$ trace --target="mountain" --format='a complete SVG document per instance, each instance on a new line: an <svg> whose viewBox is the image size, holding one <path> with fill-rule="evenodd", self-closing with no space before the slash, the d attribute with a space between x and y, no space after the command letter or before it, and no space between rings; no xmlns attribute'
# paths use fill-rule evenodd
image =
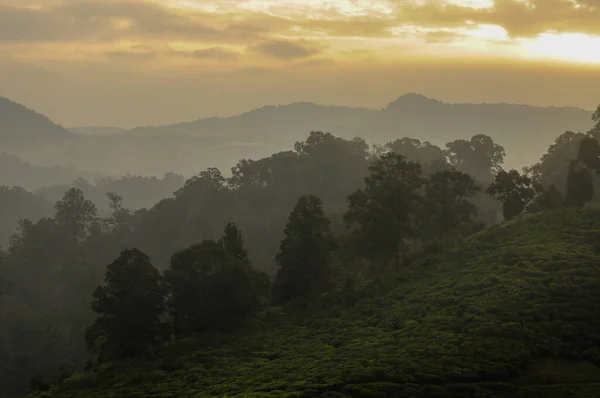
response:
<svg viewBox="0 0 600 398"><path fill-rule="evenodd" d="M184 123L162 126L139 127L125 132L137 135L186 135L198 137L216 137L221 140L234 141L254 140L264 138L286 139L291 137L296 140L301 139L311 131L318 130L335 130L348 134L348 129L355 130L357 126L367 126L375 120L377 111L371 109L321 105L305 102L286 105L269 105L227 118L212 117Z"/></svg>
<svg viewBox="0 0 600 398"><path fill-rule="evenodd" d="M70 131L76 134L85 135L104 135L117 134L121 133L126 130L121 128L115 127L105 127L87 126L85 127L77 127L69 128L69 132Z"/></svg>
<svg viewBox="0 0 600 398"><path fill-rule="evenodd" d="M36 112L20 104L14 102L6 98L0 97L0 144L5 145L15 145L19 146L38 145L44 143L51 143L62 142L73 138L73 134L59 125L53 122L47 117Z"/></svg>
<svg viewBox="0 0 600 398"><path fill-rule="evenodd" d="M596 397L600 387L600 263L600 210L596 208L522 216L516 220L492 227L471 237L454 249L415 260L396 279L390 278L377 287L347 289L324 306L271 308L249 329L228 334L192 336L164 347L152 357L104 364L92 372L73 375L53 390L31 393L29 397L77 398L110 397L204 397L217 396L240 397L494 397L547 398Z"/></svg>
<svg viewBox="0 0 600 398"><path fill-rule="evenodd" d="M277 151L290 150L295 142L305 139L311 131L324 131L346 138L362 137L369 143L383 143L404 137L410 137L429 141L441 147L450 141L461 138L467 139L476 134L487 134L507 149L505 168L520 168L537 162L557 137L566 131L587 131L592 127L591 112L571 107L540 107L510 104L455 104L442 102L416 93L410 93L401 96L382 109L376 109L329 106L306 102L266 106L230 117L215 117L164 126L147 126L128 129L113 127L83 127L67 130L53 123L47 118L5 99L0 100L0 144L12 141L20 143L7 148L5 144L3 150L35 165L56 166L73 166L81 170L95 170L110 175L135 174L161 176L168 171L190 176L208 167L217 167L226 173L242 158L259 158Z"/></svg>
<svg viewBox="0 0 600 398"><path fill-rule="evenodd" d="M508 166L520 167L531 164L539 159L556 137L568 130L577 131L587 131L592 127L591 112L573 107L539 107L524 105L497 103L490 104L446 103L415 93L411 93L400 96L381 110L321 105L313 103L298 103L276 106L266 106L228 118L209 118L173 125L140 127L122 132L137 136L188 136L206 140L211 143L238 142L274 142L286 146L305 137L311 130L320 130L348 138L359 136L367 140L381 143L406 136L426 140L443 147L447 142L460 138L469 138L476 134L487 134L506 148Z"/></svg>
<svg viewBox="0 0 600 398"><path fill-rule="evenodd" d="M73 167L49 166L35 166L16 157L5 153L0 153L0 170L4 170L0 177L0 186L18 186L32 191L44 185L54 185L69 184L78 177L83 174Z"/></svg>

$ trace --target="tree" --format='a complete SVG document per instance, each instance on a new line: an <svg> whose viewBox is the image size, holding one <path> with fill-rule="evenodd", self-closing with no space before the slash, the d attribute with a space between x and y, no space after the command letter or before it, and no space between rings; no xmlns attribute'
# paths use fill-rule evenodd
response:
<svg viewBox="0 0 600 398"><path fill-rule="evenodd" d="M597 108L595 111L592 116L592 121L595 122L595 127L591 130L600 134L600 106L599 104Z"/></svg>
<svg viewBox="0 0 600 398"><path fill-rule="evenodd" d="M281 243L280 248L276 256L276 261L278 268L273 288L273 299L276 304L282 304L296 298L305 297L312 297L327 290L330 283L331 250L335 247L330 227L330 220L324 215L322 201L314 196L302 196L298 201L290 215L284 231L284 238Z"/></svg>
<svg viewBox="0 0 600 398"><path fill-rule="evenodd" d="M89 230L97 215L97 210L95 205L89 200L85 198L83 191L75 188L71 188L66 192L61 200L57 202L55 206L56 212L55 219L58 225L64 227L67 232L74 238L80 240L86 237Z"/></svg>
<svg viewBox="0 0 600 398"><path fill-rule="evenodd" d="M590 135L586 135L586 136L582 138L579 144L577 159L583 163L586 167L597 172L600 172L600 144L597 139Z"/></svg>
<svg viewBox="0 0 600 398"><path fill-rule="evenodd" d="M357 227L357 239L364 244L365 253L370 256L375 257L380 261L386 262L393 259L397 270L399 266L401 246L405 240L414 236L417 211L423 201L419 191L425 181L421 177L421 166L414 162L408 162L404 156L391 153L384 155L369 168L370 174L365 180L366 187L351 194L348 198L348 210L344 216L347 225Z"/></svg>
<svg viewBox="0 0 600 398"><path fill-rule="evenodd" d="M479 134L472 137L469 141L460 139L446 144L448 157L450 164L457 169L471 175L478 181L486 182L492 180L494 175L499 172L504 161L505 151L503 147L497 144L487 135Z"/></svg>
<svg viewBox="0 0 600 398"><path fill-rule="evenodd" d="M458 229L466 224L472 224L472 218L477 214L477 210L476 206L472 204L470 200L480 189L472 177L465 173L455 170L437 171L429 177L425 184L425 197L427 204L427 208L424 225L426 230L425 235L426 239L438 238L443 238L449 231Z"/></svg>
<svg viewBox="0 0 600 398"><path fill-rule="evenodd" d="M250 264L250 262L248 258L247 251L244 246L243 237L241 232L234 223L228 223L225 228L223 237L219 240L219 244L229 253L239 260L245 263Z"/></svg>
<svg viewBox="0 0 600 398"><path fill-rule="evenodd" d="M537 186L536 188L537 192L536 195L530 203L526 207L526 212L531 213L535 213L554 210L562 207L564 201L563 196L559 190L557 189L555 185L552 185L546 189L542 186Z"/></svg>
<svg viewBox="0 0 600 398"><path fill-rule="evenodd" d="M567 184L567 176L570 163L572 160L578 158L580 145L586 135L582 133L576 133L568 131L558 137L555 141L549 148L546 154L543 155L538 163L524 170L530 176L535 183L547 188L553 185L564 192Z"/></svg>
<svg viewBox="0 0 600 398"><path fill-rule="evenodd" d="M234 255L225 250L221 243L210 240L206 240L201 243L175 253L172 257L170 267L165 273L165 280L170 292L168 299L168 305L173 322L174 332L179 335L195 332L200 332L212 330L226 330L240 324L258 309L259 304L253 278L248 265Z"/></svg>
<svg viewBox="0 0 600 398"><path fill-rule="evenodd" d="M501 171L497 174L493 183L487 188L486 193L496 197L503 202L503 216L507 221L522 213L526 206L534 197L536 192L532 185L531 179L527 175L522 175L516 170L507 171Z"/></svg>
<svg viewBox="0 0 600 398"><path fill-rule="evenodd" d="M595 192L592 175L588 167L580 160L572 160L569 165L567 177L566 190L565 205L572 207L582 207L593 198Z"/></svg>
<svg viewBox="0 0 600 398"><path fill-rule="evenodd" d="M427 141L423 142L417 139L405 137L388 143L384 145L384 150L405 156L408 161L412 161L421 164L423 170L423 174L428 175L434 172L443 170L447 165L446 153L439 147Z"/></svg>
<svg viewBox="0 0 600 398"><path fill-rule="evenodd" d="M568 206L581 207L593 199L595 191L594 186L594 182L591 171L594 170L596 174L600 173L600 145L598 141L590 135L585 135L579 143L577 159L572 160L569 164L567 176L565 204Z"/></svg>
<svg viewBox="0 0 600 398"><path fill-rule="evenodd" d="M164 301L165 290L161 282L161 276L145 254L136 249L125 249L107 268L105 278L106 286L98 287L93 294L92 309L98 316L94 323L85 330L86 343L93 353L97 355L99 360L119 359L129 357L136 357L146 353L151 347L160 343L163 326L160 319L165 310Z"/></svg>
<svg viewBox="0 0 600 398"><path fill-rule="evenodd" d="M261 306L266 306L269 302L270 279L266 273L258 271L253 268L248 256L246 248L245 249L242 233L234 223L228 223L225 228L223 236L219 241L219 244L232 256L243 263L247 269L253 281L257 296Z"/></svg>

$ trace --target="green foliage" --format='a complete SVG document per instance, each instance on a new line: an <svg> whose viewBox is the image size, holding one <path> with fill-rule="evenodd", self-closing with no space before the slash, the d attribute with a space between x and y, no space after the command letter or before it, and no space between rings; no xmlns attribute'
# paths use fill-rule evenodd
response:
<svg viewBox="0 0 600 398"><path fill-rule="evenodd" d="M553 185L552 185L546 189L542 186L536 187L538 192L531 202L526 206L526 212L531 213L535 213L545 211L550 211L559 209L563 204L564 200L563 196L559 190Z"/></svg>
<svg viewBox="0 0 600 398"><path fill-rule="evenodd" d="M334 247L333 237L330 228L330 220L324 215L322 202L316 196L302 196L298 201L290 215L284 232L285 236L276 257L278 269L273 288L273 299L276 304L282 304L296 298L312 297L327 290L330 286L331 268L331 252Z"/></svg>
<svg viewBox="0 0 600 398"><path fill-rule="evenodd" d="M150 348L160 343L162 327L160 319L165 310L164 303L165 292L161 282L160 274L145 254L136 249L128 249L123 251L115 261L108 265L105 278L106 286L97 288L93 294L92 310L99 315L92 325L86 329L85 337L88 347L97 357L99 361L136 357L147 353Z"/></svg>
<svg viewBox="0 0 600 398"><path fill-rule="evenodd" d="M225 228L223 237L221 238L219 242L225 250L237 259L248 264L250 264L247 253L247 251L244 246L243 237L241 232L234 223L228 223Z"/></svg>
<svg viewBox="0 0 600 398"><path fill-rule="evenodd" d="M594 191L593 178L591 172L583 163L578 160L574 160L570 162L568 171L566 189L565 205L575 207L582 207L594 197L595 189Z"/></svg>
<svg viewBox="0 0 600 398"><path fill-rule="evenodd" d="M391 153L387 153L369 167L370 175L365 178L366 187L348 196L348 210L344 217L348 226L357 226L357 239L364 244L363 249L367 255L377 259L384 263L393 259L397 269L400 261L400 251L405 239L413 237L415 228L416 211L422 200L419 191L424 182L421 176L421 166L417 163L407 161L404 156Z"/></svg>
<svg viewBox="0 0 600 398"><path fill-rule="evenodd" d="M258 278L251 270L249 264L226 250L220 243L211 240L207 240L202 243L176 253L172 256L170 268L166 271L164 277L169 289L168 304L175 333L179 335L195 332L226 330L238 325L245 320L259 308L260 300L255 282Z"/></svg>
<svg viewBox="0 0 600 398"><path fill-rule="evenodd" d="M373 290L350 305L335 301L303 312L284 313L274 308L260 326L237 333L204 335L181 340L161 350L153 359L112 363L89 374L76 374L47 393L31 393L30 398L48 396L59 398L222 396L241 397L338 396L475 397L560 398L572 396L594 397L600 386L599 330L600 292L597 288L600 278L600 212L596 209L579 209L523 216L472 236L452 250L417 260L380 290Z"/></svg>
<svg viewBox="0 0 600 398"><path fill-rule="evenodd" d="M425 240L443 239L450 231L472 226L474 217L477 213L477 208L471 201L473 197L480 189L471 176L456 170L447 170L433 173L426 181L424 195L427 204L427 208L420 234Z"/></svg>
<svg viewBox="0 0 600 398"><path fill-rule="evenodd" d="M219 241L219 244L232 256L243 263L252 280L258 302L260 307L266 307L270 302L270 298L271 282L268 275L261 271L256 270L251 264L244 243L242 233L234 223L228 223L225 228L223 236Z"/></svg>
<svg viewBox="0 0 600 398"><path fill-rule="evenodd" d="M479 134L472 137L469 141L461 139L451 142L446 145L448 158L451 165L457 169L466 173L472 176L478 181L486 182L492 180L495 175L500 171L506 154L504 148L496 143L487 135Z"/></svg>
<svg viewBox="0 0 600 398"><path fill-rule="evenodd" d="M90 200L85 198L83 191L73 188L66 192L61 200L57 202L55 206L56 212L55 219L57 224L65 229L66 232L72 237L80 240L86 237L97 215L97 211L96 207Z"/></svg>
<svg viewBox="0 0 600 398"><path fill-rule="evenodd" d="M447 165L446 158L446 153L441 148L426 141L422 142L417 139L409 138L405 137L388 143L384 145L383 149L388 152L392 152L404 156L407 160L421 164L424 176L445 169Z"/></svg>
<svg viewBox="0 0 600 398"><path fill-rule="evenodd" d="M501 171L496 175L495 180L486 190L487 194L495 196L503 202L503 215L506 220L512 219L523 212L528 203L535 197L535 190L529 177L521 174L515 170L508 171Z"/></svg>
<svg viewBox="0 0 600 398"><path fill-rule="evenodd" d="M595 191L593 178L591 170L595 170L596 174L600 173L600 144L593 136L585 136L580 140L577 158L570 162L567 175L566 194L565 204L568 206L581 207L593 199Z"/></svg>

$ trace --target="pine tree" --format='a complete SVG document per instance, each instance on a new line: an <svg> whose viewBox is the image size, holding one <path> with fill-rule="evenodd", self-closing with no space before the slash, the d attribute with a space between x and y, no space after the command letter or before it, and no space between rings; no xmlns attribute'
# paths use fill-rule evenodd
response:
<svg viewBox="0 0 600 398"><path fill-rule="evenodd" d="M331 258L330 253L334 246L333 238L330 228L330 220L324 216L322 203L319 198L312 196L303 196L298 201L290 215L284 232L285 236L275 259L279 267L273 287L273 296L275 304L281 304L299 297L310 297L325 291L329 288L329 282Z"/></svg>

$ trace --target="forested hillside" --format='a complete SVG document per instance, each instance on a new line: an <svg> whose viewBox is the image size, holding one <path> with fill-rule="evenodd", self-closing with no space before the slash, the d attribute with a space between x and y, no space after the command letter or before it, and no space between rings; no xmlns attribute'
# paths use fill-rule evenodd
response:
<svg viewBox="0 0 600 398"><path fill-rule="evenodd" d="M523 171L502 168L506 149L484 134L449 142L443 147L405 137L380 146L370 146L361 138L349 140L316 130L289 150L258 160L239 160L228 179L216 168L205 169L153 206L132 211L115 191L106 194L109 211L104 212L75 185L56 202L52 216L33 221L23 218L1 257L0 338L0 392L14 397L30 387L47 396L199 396L287 394L360 396L394 394L433 396L463 396L467 394L536 394L548 387L545 371L568 375L566 369L579 369L582 379L565 379L584 389L595 387L597 352L595 293L585 290L597 284L597 191L600 168L600 108L592 117L596 126L586 134L568 132L559 137L539 163ZM125 178L101 183L119 189L145 180ZM156 189L179 181L175 174L150 184Z"/></svg>
<svg viewBox="0 0 600 398"><path fill-rule="evenodd" d="M453 249L413 261L392 278L379 286L366 288L348 287L339 294L302 309L289 306L264 312L248 330L224 336L199 335L181 340L164 347L154 356L141 360L128 360L102 365L93 373L74 376L52 392L31 393L30 397L207 397L211 396L252 397L390 397L594 397L600 387L600 358L598 351L600 296L597 286L600 279L600 210L591 209L562 211L526 216L475 235Z"/></svg>

